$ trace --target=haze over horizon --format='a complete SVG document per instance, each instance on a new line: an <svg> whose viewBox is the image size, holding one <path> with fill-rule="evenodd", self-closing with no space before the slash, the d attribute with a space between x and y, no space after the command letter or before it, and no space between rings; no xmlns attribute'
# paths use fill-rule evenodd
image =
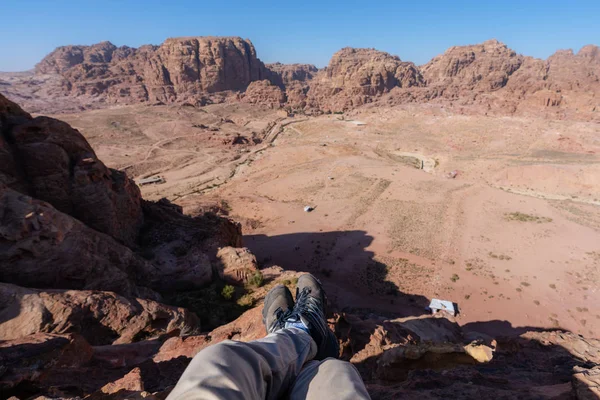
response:
<svg viewBox="0 0 600 400"><path fill-rule="evenodd" d="M572 49L576 52L586 44L600 44L600 25L596 22L600 11L600 2L587 0L568 3L553 1L531 1L526 4L511 0L498 4L484 4L474 1L449 2L433 1L424 6L416 3L390 4L383 7L337 1L324 3L311 0L296 4L284 4L268 1L250 4L237 0L222 4L186 0L167 5L157 0L121 2L109 0L99 4L83 4L70 0L51 3L37 0L3 4L4 19L0 39L0 71L21 71L30 69L55 47L72 44L88 45L107 40L118 46L125 45L136 47L145 44L161 44L167 37L190 36L239 36L250 39L255 45L259 57L263 62L312 63L319 67L326 66L333 53L343 47L367 47L385 51L421 65L452 46L480 43L494 37L519 53L545 59L559 49Z"/></svg>

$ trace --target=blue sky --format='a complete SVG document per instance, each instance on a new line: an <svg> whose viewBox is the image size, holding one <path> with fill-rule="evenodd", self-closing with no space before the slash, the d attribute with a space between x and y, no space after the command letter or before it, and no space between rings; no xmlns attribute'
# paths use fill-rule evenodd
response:
<svg viewBox="0 0 600 400"><path fill-rule="evenodd" d="M494 37L520 53L545 59L557 49L571 48L576 51L585 44L600 44L600 0L580 1L527 0L481 1L391 1L387 2L325 1L226 1L90 0L0 0L0 71L16 71L30 69L46 54L58 46L69 44L90 44L105 40L121 45L159 44L167 37L213 35L233 35L251 39L261 59L266 62L280 61L285 63L302 62L325 66L334 52L345 46L372 47L398 55L401 59L422 64L451 46L478 43Z"/></svg>

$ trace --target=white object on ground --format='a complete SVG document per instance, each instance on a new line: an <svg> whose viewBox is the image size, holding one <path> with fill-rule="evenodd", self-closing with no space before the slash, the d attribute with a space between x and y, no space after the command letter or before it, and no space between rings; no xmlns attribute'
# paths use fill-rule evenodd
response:
<svg viewBox="0 0 600 400"><path fill-rule="evenodd" d="M454 316L456 315L457 311L455 307L453 302L444 300L436 299L432 299L428 308L430 309L433 315L439 311L445 311Z"/></svg>
<svg viewBox="0 0 600 400"><path fill-rule="evenodd" d="M448 178L453 179L458 175L458 171L456 170L452 170L454 171L449 172L447 175Z"/></svg>
<svg viewBox="0 0 600 400"><path fill-rule="evenodd" d="M165 183L166 181L162 176L158 175L151 177L137 180L137 183L139 186L151 184L158 184Z"/></svg>
<svg viewBox="0 0 600 400"><path fill-rule="evenodd" d="M314 210L314 207L310 206L305 206L304 209L305 212L310 212Z"/></svg>

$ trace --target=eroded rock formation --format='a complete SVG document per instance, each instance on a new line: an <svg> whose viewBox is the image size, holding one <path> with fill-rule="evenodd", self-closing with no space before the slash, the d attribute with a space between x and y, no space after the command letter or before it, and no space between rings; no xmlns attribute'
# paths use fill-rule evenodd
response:
<svg viewBox="0 0 600 400"><path fill-rule="evenodd" d="M210 93L231 90L243 90L253 81L264 79L268 73L262 62L257 58L255 49L251 42L237 37L192 37L167 39L161 46L146 45L136 49L125 46L117 48L109 42L104 42L90 46L67 46L58 48L43 59L36 67L37 74L59 74L64 77L63 94L74 96L100 96L110 103L127 103L143 101L156 101L169 102L177 100L185 101L203 93Z"/></svg>
<svg viewBox="0 0 600 400"><path fill-rule="evenodd" d="M108 42L87 46L66 46L58 48L47 56L37 65L35 75L19 75L3 82L2 91L36 110L56 112L101 107L116 103L127 104L142 102L176 102L203 105L213 102L241 100L247 102L308 112L340 112L371 103L396 104L434 102L463 113L530 114L558 118L577 118L587 120L598 118L600 83L600 49L593 45L585 46L576 54L569 50L562 50L545 60L520 55L497 40L489 40L481 44L453 47L420 67L390 54L372 49L345 48L334 54L326 68L319 70L311 64L262 64L251 42L237 37L192 37L167 39L161 46L146 45L139 48L117 47Z"/></svg>

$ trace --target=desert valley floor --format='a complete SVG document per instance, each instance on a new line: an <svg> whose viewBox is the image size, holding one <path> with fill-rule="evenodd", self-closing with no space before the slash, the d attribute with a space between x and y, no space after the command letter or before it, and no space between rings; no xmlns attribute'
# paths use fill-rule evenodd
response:
<svg viewBox="0 0 600 400"><path fill-rule="evenodd" d="M165 197L183 206L190 215L211 207L242 223L245 244L257 257L262 268L280 266L286 270L309 271L322 278L331 301L340 309L376 310L394 316L422 315L431 297L457 302L461 314L456 320L468 330L492 330L494 334L559 327L590 337L599 337L600 313L594 305L600 286L600 126L596 123L527 118L458 115L434 105L409 105L393 107L365 107L345 113L316 116L288 116L267 107L236 103L197 107L184 105L126 106L55 116L81 131L107 166L122 170L135 180L160 175L166 182L142 187L143 198L155 200ZM305 213L305 205L315 209Z"/></svg>

